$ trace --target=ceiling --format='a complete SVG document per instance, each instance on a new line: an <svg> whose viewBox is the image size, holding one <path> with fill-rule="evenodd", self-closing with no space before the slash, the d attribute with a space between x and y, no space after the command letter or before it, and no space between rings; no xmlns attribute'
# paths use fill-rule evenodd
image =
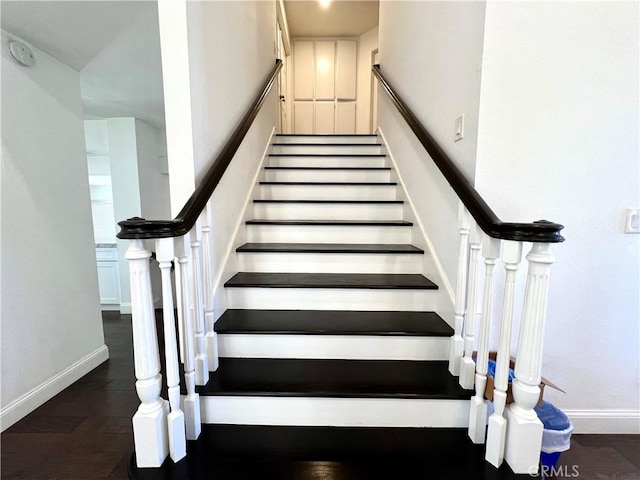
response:
<svg viewBox="0 0 640 480"><path fill-rule="evenodd" d="M157 127L164 127L164 110L157 10L157 2L137 1L3 1L0 22L3 29L23 39L41 50L80 72L84 110L86 118L137 117Z"/></svg>
<svg viewBox="0 0 640 480"><path fill-rule="evenodd" d="M318 1L306 0L285 0L284 2L290 34L293 37L322 37L359 36L378 25L379 1L361 0L333 0L327 9L321 7Z"/></svg>
<svg viewBox="0 0 640 480"><path fill-rule="evenodd" d="M3 29L19 37L76 70L80 73L85 118L135 117L159 128L164 127L164 109L157 11L157 3L153 1L89 0L51 1L2 0L0 23ZM325 10L314 0L284 0L291 36L359 36L378 25L379 2L366 0L333 0Z"/></svg>

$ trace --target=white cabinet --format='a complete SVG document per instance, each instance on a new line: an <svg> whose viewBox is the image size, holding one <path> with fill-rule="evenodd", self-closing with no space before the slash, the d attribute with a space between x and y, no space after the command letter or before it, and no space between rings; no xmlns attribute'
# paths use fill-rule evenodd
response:
<svg viewBox="0 0 640 480"><path fill-rule="evenodd" d="M120 294L119 269L118 263L117 250L115 247L102 248L98 247L96 251L97 267L100 299L100 303L104 305L119 305L121 301Z"/></svg>
<svg viewBox="0 0 640 480"><path fill-rule="evenodd" d="M294 133L301 134L354 134L356 129L356 109L357 93L356 89L357 73L357 59L358 41L350 39L330 40L314 39L316 40L298 40L294 42L294 77L293 81L294 99Z"/></svg>
<svg viewBox="0 0 640 480"><path fill-rule="evenodd" d="M314 76L315 72L314 65L314 41L296 41L294 48L295 63L294 64L294 75L295 79L294 88L294 96L295 100L313 100L314 96Z"/></svg>
<svg viewBox="0 0 640 480"><path fill-rule="evenodd" d="M337 92L336 97L340 100L356 100L356 77L357 55L357 42L342 40L337 42L337 58L336 81L336 86Z"/></svg>
<svg viewBox="0 0 640 480"><path fill-rule="evenodd" d="M331 41L315 41L315 100L333 100L335 97L335 42Z"/></svg>

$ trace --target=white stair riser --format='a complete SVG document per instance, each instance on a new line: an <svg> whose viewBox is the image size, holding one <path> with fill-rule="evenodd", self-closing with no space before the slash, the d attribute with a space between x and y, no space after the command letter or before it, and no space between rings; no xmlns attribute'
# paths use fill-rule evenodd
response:
<svg viewBox="0 0 640 480"><path fill-rule="evenodd" d="M259 191L259 199L266 199L310 200L396 200L396 186L392 185L384 186L356 186L346 185L344 186L332 185L261 185Z"/></svg>
<svg viewBox="0 0 640 480"><path fill-rule="evenodd" d="M283 182L386 182L390 181L390 170L335 170L331 169L323 170L270 170L268 169L264 171L264 181Z"/></svg>
<svg viewBox="0 0 640 480"><path fill-rule="evenodd" d="M341 398L305 397L240 396L200 396L201 420L206 424L275 425L399 427L434 428L464 428L468 426L469 408L469 400L442 400L379 398Z"/></svg>
<svg viewBox="0 0 640 480"><path fill-rule="evenodd" d="M309 157L301 156L297 157L270 157L268 161L268 166L285 167L374 167L384 167L386 162L384 157L364 157L360 158L350 157Z"/></svg>
<svg viewBox="0 0 640 480"><path fill-rule="evenodd" d="M335 143L379 143L379 138L376 136L360 136L356 135L342 136L326 136L304 135L298 135L294 136L276 136L275 143L316 143L320 144Z"/></svg>
<svg viewBox="0 0 640 480"><path fill-rule="evenodd" d="M339 253L245 252L238 252L238 267L240 271L253 272L340 273L421 273L423 259L421 254L383 254Z"/></svg>
<svg viewBox="0 0 640 480"><path fill-rule="evenodd" d="M402 220L403 208L402 204L307 204L285 203L254 203L254 218L281 220L299 219L318 220Z"/></svg>
<svg viewBox="0 0 640 480"><path fill-rule="evenodd" d="M363 226L326 226L304 225L247 225L247 242L277 243L406 243L411 243L411 227Z"/></svg>
<svg viewBox="0 0 640 480"><path fill-rule="evenodd" d="M281 146L273 145L271 153L276 154L361 154L376 154L380 153L381 147L377 145L349 145L345 146L339 145L334 146L320 145L315 145L309 146L292 144L290 145Z"/></svg>
<svg viewBox="0 0 640 480"><path fill-rule="evenodd" d="M315 310L411 311L434 311L437 304L437 290L389 289L381 289L297 288L270 288L248 287L225 288L227 297L227 308L246 309L265 309L284 310L288 309Z"/></svg>
<svg viewBox="0 0 640 480"><path fill-rule="evenodd" d="M294 358L317 359L404 360L421 361L448 360L450 339L447 337L340 335L240 334L218 334L220 357L251 358Z"/></svg>

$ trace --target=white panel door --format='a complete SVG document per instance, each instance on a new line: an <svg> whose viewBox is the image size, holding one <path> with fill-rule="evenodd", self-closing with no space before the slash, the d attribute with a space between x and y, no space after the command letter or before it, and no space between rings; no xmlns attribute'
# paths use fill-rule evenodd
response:
<svg viewBox="0 0 640 480"><path fill-rule="evenodd" d="M315 133L320 134L331 134L335 133L334 122L335 103L331 101L326 102L315 102Z"/></svg>
<svg viewBox="0 0 640 480"><path fill-rule="evenodd" d="M356 83L357 61L357 42L348 40L338 40L337 45L336 94L336 98L340 100L356 100Z"/></svg>
<svg viewBox="0 0 640 480"><path fill-rule="evenodd" d="M356 118L356 102L337 102L336 107L336 126L335 133L340 134L355 134Z"/></svg>
<svg viewBox="0 0 640 480"><path fill-rule="evenodd" d="M294 133L299 134L313 134L314 132L313 120L314 114L314 104L312 101L306 102L302 102L296 101L294 105L294 116L295 120L294 127Z"/></svg>
<svg viewBox="0 0 640 480"><path fill-rule="evenodd" d="M314 96L314 41L296 41L294 44L294 94L296 100L313 100Z"/></svg>
<svg viewBox="0 0 640 480"><path fill-rule="evenodd" d="M335 97L335 41L315 41L315 100L333 100Z"/></svg>

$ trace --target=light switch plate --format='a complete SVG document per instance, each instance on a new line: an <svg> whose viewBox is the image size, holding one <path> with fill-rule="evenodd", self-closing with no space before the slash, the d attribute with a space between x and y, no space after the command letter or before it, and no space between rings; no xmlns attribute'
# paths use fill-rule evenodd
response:
<svg viewBox="0 0 640 480"><path fill-rule="evenodd" d="M627 211L625 223L625 233L636 233L636 234L640 233L640 208L628 208Z"/></svg>
<svg viewBox="0 0 640 480"><path fill-rule="evenodd" d="M454 132L454 142L456 142L464 138L464 114L463 114L461 115L455 119Z"/></svg>

